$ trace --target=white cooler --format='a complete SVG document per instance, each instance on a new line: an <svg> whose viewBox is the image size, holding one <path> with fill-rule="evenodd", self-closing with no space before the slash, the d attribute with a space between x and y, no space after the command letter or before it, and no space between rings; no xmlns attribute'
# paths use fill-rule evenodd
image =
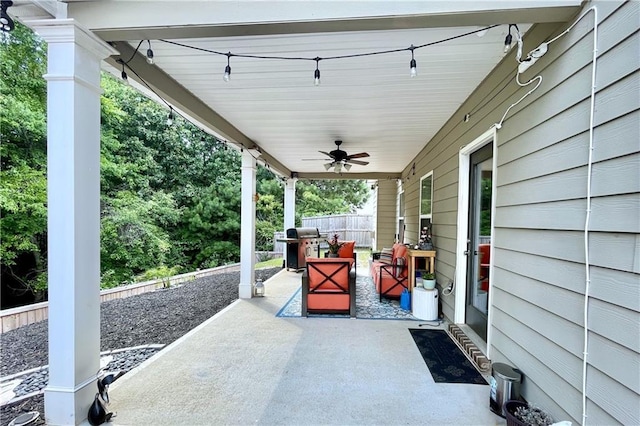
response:
<svg viewBox="0 0 640 426"><path fill-rule="evenodd" d="M414 287L412 294L412 312L413 316L419 319L432 321L438 319L438 289L429 290L419 287Z"/></svg>

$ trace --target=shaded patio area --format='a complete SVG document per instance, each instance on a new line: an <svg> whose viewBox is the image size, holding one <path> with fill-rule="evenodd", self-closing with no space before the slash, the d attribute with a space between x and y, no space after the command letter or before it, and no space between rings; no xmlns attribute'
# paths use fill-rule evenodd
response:
<svg viewBox="0 0 640 426"><path fill-rule="evenodd" d="M328 318L283 318L275 316L300 285L300 274L282 271L266 283L266 297L236 302L112 385L110 410L117 412L114 425L148 424L165 425L258 424L503 424L504 420L489 411L489 386L466 384L435 384L408 330L418 325L417 321Z"/></svg>

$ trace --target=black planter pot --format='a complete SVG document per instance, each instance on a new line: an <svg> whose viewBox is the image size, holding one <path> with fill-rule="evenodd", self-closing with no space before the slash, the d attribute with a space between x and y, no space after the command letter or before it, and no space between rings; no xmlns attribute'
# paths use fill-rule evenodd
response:
<svg viewBox="0 0 640 426"><path fill-rule="evenodd" d="M529 407L529 404L516 400L510 400L504 403L504 407L505 417L507 422L507 426L527 426L550 425L554 423L553 418L542 410L536 407L530 407L528 411L529 417L533 422L526 422L519 419L515 416L516 410L520 407Z"/></svg>
<svg viewBox="0 0 640 426"><path fill-rule="evenodd" d="M510 400L504 403L504 409L507 426L529 426L517 418L516 418L514 413L518 407L525 407L528 405L523 402L515 400Z"/></svg>

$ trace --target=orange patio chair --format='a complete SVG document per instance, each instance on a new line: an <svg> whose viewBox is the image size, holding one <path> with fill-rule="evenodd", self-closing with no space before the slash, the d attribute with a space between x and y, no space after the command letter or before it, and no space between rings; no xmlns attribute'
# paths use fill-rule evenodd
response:
<svg viewBox="0 0 640 426"><path fill-rule="evenodd" d="M355 319L356 281L355 273L350 273L354 260L347 258L306 258L306 269L303 273L302 280L302 316L307 317L309 313L333 314L348 314Z"/></svg>

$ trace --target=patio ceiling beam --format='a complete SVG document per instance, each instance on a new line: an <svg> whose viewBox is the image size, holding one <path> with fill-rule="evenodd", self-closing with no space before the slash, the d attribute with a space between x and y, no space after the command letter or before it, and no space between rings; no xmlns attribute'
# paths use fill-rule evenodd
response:
<svg viewBox="0 0 640 426"><path fill-rule="evenodd" d="M245 149L250 149L258 147L261 153L260 161L267 163L273 170L284 177L290 176L291 171L238 129L177 82L157 67L147 64L146 59L140 54L134 54L134 49L126 42L115 42L111 45L120 52L120 57L127 59L134 56L129 64L153 89L160 96L171 105L174 109L187 117L200 127L210 130L214 134ZM104 61L119 71L122 66L115 61L119 58L112 55ZM128 78L136 81L144 87L143 83L132 73L128 73Z"/></svg>
<svg viewBox="0 0 640 426"><path fill-rule="evenodd" d="M276 1L246 2L202 2L184 1L177 3L162 1L133 1L116 5L110 1L91 2L75 1L68 2L68 15L80 21L106 41L150 39L169 39L332 32L385 30L460 26L479 26L495 24L565 22L578 12L581 0L523 0L519 1L479 1L475 2L423 1L394 2L388 1L337 2L319 1L280 2Z"/></svg>
<svg viewBox="0 0 640 426"><path fill-rule="evenodd" d="M347 172L345 173L297 173L297 177L300 179L321 179L325 180L344 179L378 180L395 179L401 179L401 173L386 173L382 172L360 173L351 173Z"/></svg>

